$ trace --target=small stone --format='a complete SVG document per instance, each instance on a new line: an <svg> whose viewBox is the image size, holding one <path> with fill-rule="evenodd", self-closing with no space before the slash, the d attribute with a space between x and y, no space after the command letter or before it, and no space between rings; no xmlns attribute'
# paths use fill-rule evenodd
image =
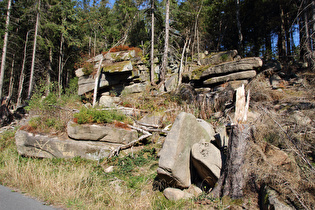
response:
<svg viewBox="0 0 315 210"><path fill-rule="evenodd" d="M107 167L104 171L105 173L109 173L113 172L114 168L114 166L111 166Z"/></svg>
<svg viewBox="0 0 315 210"><path fill-rule="evenodd" d="M185 192L179 189L173 188L166 188L163 192L164 195L168 200L177 201L181 199L188 199L193 197L193 195L187 192Z"/></svg>

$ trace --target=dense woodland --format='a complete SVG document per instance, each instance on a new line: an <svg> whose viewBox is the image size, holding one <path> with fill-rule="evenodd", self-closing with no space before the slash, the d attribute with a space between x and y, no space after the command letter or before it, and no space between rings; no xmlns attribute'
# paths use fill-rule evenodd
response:
<svg viewBox="0 0 315 210"><path fill-rule="evenodd" d="M42 84L54 88L61 94L74 76L74 71L83 60L108 50L117 45L128 45L132 47L141 47L143 54L143 58L147 60L148 67L153 64L153 58L158 57L162 65L160 81L151 81L152 83L163 82L168 54L180 59L183 51L188 61L198 61L200 53L205 51L209 52L236 49L242 57L251 56L260 56L265 60L276 59L289 65L295 62L307 63L310 68L314 68L315 30L315 0L309 0L167 0L163 1L145 0L118 0L112 5L106 0L2 0L0 4L0 42L1 54L0 97L9 96L13 103L20 104L30 98L35 88Z"/></svg>

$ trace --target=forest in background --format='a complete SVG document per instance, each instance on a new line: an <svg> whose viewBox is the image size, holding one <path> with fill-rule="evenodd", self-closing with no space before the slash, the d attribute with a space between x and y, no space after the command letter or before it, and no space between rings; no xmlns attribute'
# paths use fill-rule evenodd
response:
<svg viewBox="0 0 315 210"><path fill-rule="evenodd" d="M147 0L118 0L112 5L106 0L26 0L22 1L10 0L2 0L0 4L0 38L1 56L0 83L0 98L7 95L14 104L20 105L25 100L30 98L35 87L41 84L51 87L60 94L68 87L71 79L75 77L74 71L80 63L88 58L110 49L116 45L128 45L132 47L141 47L143 54L143 58L147 60L149 65L153 66L153 59L157 56L162 64L162 68L159 82L164 82L166 65L169 54L179 59L183 51L188 61L198 62L200 53L206 51L210 52L237 49L241 57L258 56L266 60L276 59L287 65L297 62L308 63L309 68L314 68L315 28L315 0L309 0L167 0L163 1Z"/></svg>

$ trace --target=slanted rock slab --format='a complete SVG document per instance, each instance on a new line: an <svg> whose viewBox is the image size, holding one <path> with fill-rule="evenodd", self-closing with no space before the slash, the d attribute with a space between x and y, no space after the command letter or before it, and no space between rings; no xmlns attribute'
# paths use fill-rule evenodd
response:
<svg viewBox="0 0 315 210"><path fill-rule="evenodd" d="M212 187L214 186L220 176L220 174L222 166L222 160L220 150L211 143L197 143L193 145L191 153L192 159L192 163L197 172L201 178L201 179L205 181Z"/></svg>
<svg viewBox="0 0 315 210"><path fill-rule="evenodd" d="M81 141L77 141L68 139L60 139L56 137L51 137L44 135L28 133L28 132L22 130L18 130L15 135L15 139L17 147L18 153L25 156L41 158L54 158L52 157L61 158L73 158L77 156L88 159L94 160L98 160L102 158L108 157L111 152L110 148L118 145L112 145L102 142Z"/></svg>
<svg viewBox="0 0 315 210"><path fill-rule="evenodd" d="M174 186L181 188L187 188L191 185L190 164L190 152L193 145L201 141L210 141L209 134L205 130L198 122L196 118L191 114L186 113L182 111L177 117L171 129L166 138L162 148L160 152L159 167L157 171L160 178L165 180L169 185Z"/></svg>

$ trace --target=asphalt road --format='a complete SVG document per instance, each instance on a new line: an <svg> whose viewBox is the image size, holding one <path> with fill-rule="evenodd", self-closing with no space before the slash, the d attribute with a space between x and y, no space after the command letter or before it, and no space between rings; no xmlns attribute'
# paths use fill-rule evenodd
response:
<svg viewBox="0 0 315 210"><path fill-rule="evenodd" d="M0 210L55 210L57 209L50 206L47 206L43 203L31 198L17 192L12 191L11 189L0 185Z"/></svg>

